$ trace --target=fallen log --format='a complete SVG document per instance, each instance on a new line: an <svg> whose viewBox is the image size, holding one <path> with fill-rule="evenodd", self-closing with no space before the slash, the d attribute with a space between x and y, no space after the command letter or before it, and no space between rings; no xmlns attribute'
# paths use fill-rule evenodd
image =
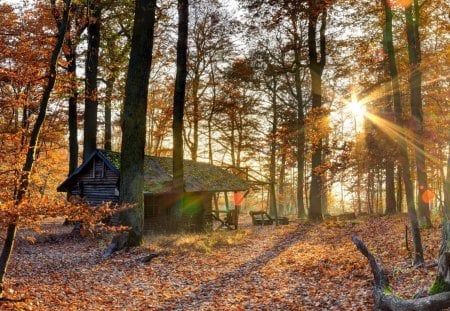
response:
<svg viewBox="0 0 450 311"><path fill-rule="evenodd" d="M375 301L375 310L390 311L428 311L441 310L450 307L450 292L445 292L421 298L408 300L396 296L391 290L389 286L389 281L386 273L373 255L362 241L354 236L352 236L352 241L360 252L368 259L371 270L374 277L374 284L373 293Z"/></svg>
<svg viewBox="0 0 450 311"><path fill-rule="evenodd" d="M152 253L148 255L138 259L141 263L146 263L150 262L153 258L159 257L158 256L161 254L157 253Z"/></svg>

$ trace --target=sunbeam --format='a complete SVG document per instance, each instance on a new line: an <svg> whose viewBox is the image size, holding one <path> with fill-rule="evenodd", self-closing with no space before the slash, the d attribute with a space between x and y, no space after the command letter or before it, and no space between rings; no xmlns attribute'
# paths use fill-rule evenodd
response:
<svg viewBox="0 0 450 311"><path fill-rule="evenodd" d="M443 164L439 159L424 151L418 147L419 140L415 136L410 130L403 128L389 121L369 112L365 112L365 117L389 137L395 140L404 142L410 147L417 151L421 152L428 160L438 167L439 167Z"/></svg>

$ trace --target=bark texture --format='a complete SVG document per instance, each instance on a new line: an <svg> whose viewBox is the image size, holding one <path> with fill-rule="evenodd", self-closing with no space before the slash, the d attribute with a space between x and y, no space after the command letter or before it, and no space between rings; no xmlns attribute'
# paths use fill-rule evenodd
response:
<svg viewBox="0 0 450 311"><path fill-rule="evenodd" d="M125 89L125 95L122 122L121 168L120 177L120 199L121 203L137 204L133 208L121 213L121 223L130 227L126 246L136 246L142 244L144 211L143 201L144 177L144 160L146 129L146 120L148 89L149 78L152 59L154 29L156 0L137 0L135 6L135 14L129 64Z"/></svg>
<svg viewBox="0 0 450 311"><path fill-rule="evenodd" d="M424 141L424 131L422 101L422 73L420 68L421 62L421 50L419 30L420 12L418 1L414 0L409 7L405 9L406 28L407 36L410 71L409 83L410 91L410 103L413 120L413 130L416 137L414 153L415 159L418 188L417 204L421 222L427 227L432 227L429 204L422 199L422 195L428 188L428 181L426 169Z"/></svg>
<svg viewBox="0 0 450 311"><path fill-rule="evenodd" d="M373 292L375 303L375 310L392 311L425 311L441 310L450 306L450 292L445 292L434 295L413 300L405 300L393 294L390 289L387 274L383 269L376 259L363 242L357 238L353 236L352 239L358 250L368 259L371 270L374 277L374 285Z"/></svg>
<svg viewBox="0 0 450 311"><path fill-rule="evenodd" d="M88 39L88 45L85 68L85 101L84 124L84 140L83 159L86 160L95 150L97 146L97 142L96 138L97 132L97 110L98 106L97 91L98 61L99 57L100 37L100 23L101 9L99 4L99 0L92 0L88 8L89 12Z"/></svg>
<svg viewBox="0 0 450 311"><path fill-rule="evenodd" d="M443 289L450 290L450 220L450 153L450 140L449 142L449 151L447 161L447 172L446 177L444 181L444 198L442 234L442 241L439 253L438 262L438 267L437 276L433 288L437 293Z"/></svg>
<svg viewBox="0 0 450 311"><path fill-rule="evenodd" d="M405 133L401 133L398 140L399 154L399 160L401 168L406 197L408 214L410 219L414 246L414 265L421 265L424 263L422 243L418 219L415 207L414 192L408 154L406 137ZM392 32L392 12L387 0L382 0L385 11L384 43L384 47L388 63L388 71L391 79L390 83L393 96L395 120L398 127L404 131L407 131L403 123L403 111L401 102L398 72L396 63Z"/></svg>
<svg viewBox="0 0 450 311"><path fill-rule="evenodd" d="M184 181L183 154L183 140L182 136L185 101L186 82L187 74L187 53L188 31L189 7L188 0L178 0L178 29L177 52L177 66L174 97L173 104L173 141L173 188L177 204L174 206L171 214L174 218L175 225L177 226L180 219L183 205Z"/></svg>
<svg viewBox="0 0 450 311"><path fill-rule="evenodd" d="M322 75L326 60L326 43L325 39L326 19L326 9L321 9L316 3L316 1L310 1L310 7L308 27L308 40L309 62L309 66L311 77L312 111L315 113L322 114ZM322 177L320 172L323 158L323 139L321 136L313 147L311 175L310 197L309 218L315 221L320 221L323 219L322 214L322 196L325 195L323 188ZM321 14L319 36L319 54L317 51L317 25ZM319 123L317 127L322 126Z"/></svg>

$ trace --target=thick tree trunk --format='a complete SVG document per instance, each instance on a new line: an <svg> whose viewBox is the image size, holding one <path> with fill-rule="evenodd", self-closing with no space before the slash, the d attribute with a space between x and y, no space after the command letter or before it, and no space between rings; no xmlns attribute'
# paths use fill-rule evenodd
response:
<svg viewBox="0 0 450 311"><path fill-rule="evenodd" d="M178 228L183 206L184 188L183 145L183 140L182 136L185 101L185 97L187 70L187 53L188 31L189 7L188 0L178 0L178 30L176 72L175 88L173 104L173 189L177 204L172 209L171 214L175 223L176 229Z"/></svg>
<svg viewBox="0 0 450 311"><path fill-rule="evenodd" d="M120 203L136 204L134 208L127 210L120 215L122 224L130 227L126 246L136 246L142 244L144 210L143 201L145 140L146 134L146 119L149 77L150 73L152 58L156 0L137 0L135 6L135 13L130 55L126 84L122 121L121 171L120 176Z"/></svg>
<svg viewBox="0 0 450 311"><path fill-rule="evenodd" d="M437 276L434 285L431 289L432 293L436 293L444 291L450 291L450 223L450 140L447 146L449 146L447 162L447 175L444 181L444 199L442 233L442 241L438 259L438 267Z"/></svg>
<svg viewBox="0 0 450 311"><path fill-rule="evenodd" d="M414 192L410 168L406 137L405 135L400 135L402 136L398 139L399 149L400 164L402 168L402 177L405 189L408 213L410 219L414 245L414 265L420 265L424 263L423 250L418 219L415 207L414 196ZM384 48L387 56L388 65L394 102L394 107L396 123L399 128L406 130L403 123L403 114L400 95L399 81L392 35L392 12L386 0L382 0L385 11Z"/></svg>
<svg viewBox="0 0 450 311"><path fill-rule="evenodd" d="M56 71L57 61L63 44L68 22L71 1L67 0L63 3L65 5L61 20L58 20L58 29L57 40L54 48L52 52L47 76L48 80L43 92L39 107L39 111L35 123L31 132L25 162L22 169L18 188L15 195L16 204L20 204L28 190L29 182L35 159L41 129L46 117L47 108L51 92L54 86L56 79L57 69ZM17 229L18 218L13 223L9 224L7 229L7 233L0 257L0 296L3 296L3 285L5 273L6 273L10 257L13 250L15 237ZM52 1L52 6L56 11L55 5L55 1Z"/></svg>
<svg viewBox="0 0 450 311"><path fill-rule="evenodd" d="M94 152L97 147L97 142L96 138L97 130L97 114L98 100L97 87L98 65L100 41L100 22L101 11L99 3L99 0L94 0L90 2L89 9L88 41L88 45L85 68L85 101L84 124L83 160L85 160Z"/></svg>
<svg viewBox="0 0 450 311"><path fill-rule="evenodd" d="M322 109L322 75L326 59L325 31L326 27L326 9L322 11L321 25L319 33L320 49L320 61L318 57L316 39L318 18L320 14L319 10L314 1L310 1L310 6L308 30L309 67L311 76L312 111L314 113L323 114ZM322 221L322 197L324 194L321 174L323 141L323 138L319 138L317 143L313 147L312 160L311 177L310 196L309 219L316 221ZM323 124L317 124L318 128Z"/></svg>
<svg viewBox="0 0 450 311"><path fill-rule="evenodd" d="M426 297L413 300L404 300L393 294L390 289L387 274L382 268L380 264L378 264L376 259L363 242L357 238L353 236L352 240L360 252L368 259L374 278L374 287L373 291L375 303L375 310L392 311L426 311L441 310L450 307L450 292L446 292Z"/></svg>
<svg viewBox="0 0 450 311"><path fill-rule="evenodd" d="M421 61L421 52L419 32L420 13L419 12L420 8L417 0L414 0L409 7L405 9L405 13L408 48L410 71L409 83L410 89L410 102L412 115L414 119L413 129L417 140L414 151L418 186L418 193L417 200L419 213L421 222L427 227L432 227L428 202L425 202L422 198L423 193L428 189L428 184L425 159L425 155L423 131L423 121L422 98L421 88L422 80L422 73L420 69Z"/></svg>

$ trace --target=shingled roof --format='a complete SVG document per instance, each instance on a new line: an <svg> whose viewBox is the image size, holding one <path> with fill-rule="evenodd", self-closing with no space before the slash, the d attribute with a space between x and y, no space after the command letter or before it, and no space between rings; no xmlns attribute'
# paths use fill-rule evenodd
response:
<svg viewBox="0 0 450 311"><path fill-rule="evenodd" d="M211 192L234 191L245 191L251 187L248 182L219 167L206 163L184 160L184 170L185 192ZM166 157L145 156L144 171L144 181L145 179L144 191L148 193L164 193L170 192L172 181L172 158ZM79 174L86 168L88 163L96 156L100 157L106 164L111 169L118 174L120 174L120 153L103 150L96 150L81 166L58 187L58 191L66 191L66 185L71 184L74 179Z"/></svg>

